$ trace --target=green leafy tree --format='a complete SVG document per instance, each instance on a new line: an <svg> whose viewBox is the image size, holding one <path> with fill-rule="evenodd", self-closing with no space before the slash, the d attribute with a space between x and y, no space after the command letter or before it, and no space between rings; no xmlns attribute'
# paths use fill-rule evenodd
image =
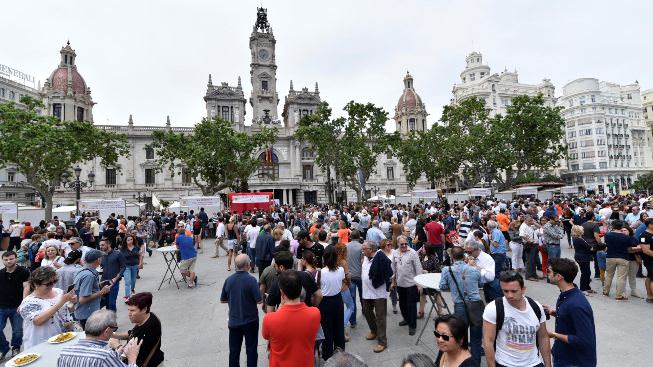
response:
<svg viewBox="0 0 653 367"><path fill-rule="evenodd" d="M294 136L297 140L309 143L314 151L315 163L326 175L329 194L329 201L333 202L333 188L330 183L331 181L332 170L339 171L339 149L340 139L343 129L343 119L331 119L332 111L327 102L322 102L318 107L315 113L302 117Z"/></svg>
<svg viewBox="0 0 653 367"><path fill-rule="evenodd" d="M535 171L546 171L556 166L566 153L566 147L562 142L564 135L565 122L560 113L562 106L554 107L546 106L542 94L533 97L525 95L514 97L510 106L506 107L506 115L498 117L495 122L495 128L499 136L504 140L510 164L506 166L506 176L508 185L514 180L518 180L528 172Z"/></svg>
<svg viewBox="0 0 653 367"><path fill-rule="evenodd" d="M648 173L638 177L636 181L632 184L632 188L633 188L638 191L653 191L653 173Z"/></svg>
<svg viewBox="0 0 653 367"><path fill-rule="evenodd" d="M385 132L385 124L388 118L387 112L371 103L363 104L350 101L344 109L348 116L340 118L343 129L339 146L338 168L337 172L347 186L356 192L358 201L366 200L366 194L360 184L358 171L361 170L364 181L368 183L370 175L376 172L376 165L380 154L392 154L391 144L391 137Z"/></svg>
<svg viewBox="0 0 653 367"><path fill-rule="evenodd" d="M0 167L13 165L25 176L26 180L41 196L45 204L45 217L49 220L52 216L52 201L55 190L61 185L61 178L64 173L71 173L71 168L76 164L86 162L99 157L104 166L116 166L119 156L129 156L129 147L126 136L97 128L91 122L61 121L55 117L38 115L37 110L44 108L43 103L28 96L23 96L20 100L27 108L18 109L13 102L0 104Z"/></svg>
<svg viewBox="0 0 653 367"><path fill-rule="evenodd" d="M205 196L212 195L223 189L228 187L235 191L247 190L249 177L256 171L260 164L258 157L254 155L257 150L270 145L275 141L277 134L277 129L264 127L251 134L234 130L230 122L217 118L205 118L195 126L193 133L189 134L175 132L171 130L153 132L153 142L147 146L154 148L157 155L156 163L158 171L167 170L181 174L180 170L174 169L180 164L185 168L187 173Z"/></svg>
<svg viewBox="0 0 653 367"><path fill-rule="evenodd" d="M322 103L315 114L304 117L300 122L300 126L294 136L299 140L310 143L315 151L316 163L326 174L327 182L331 181L331 170L335 172L337 179L342 181L357 194L357 198L360 202L366 198L358 178L358 171L361 170L366 183L375 169L379 154L391 152L390 145L391 137L384 131L388 113L370 103L364 104L351 101L343 108L348 116L331 119L331 110L327 103ZM333 188L328 186L331 198Z"/></svg>

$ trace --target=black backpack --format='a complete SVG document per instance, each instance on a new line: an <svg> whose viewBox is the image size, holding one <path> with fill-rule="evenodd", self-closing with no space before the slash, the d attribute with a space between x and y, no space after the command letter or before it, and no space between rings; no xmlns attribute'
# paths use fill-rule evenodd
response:
<svg viewBox="0 0 653 367"><path fill-rule="evenodd" d="M502 327L504 322L505 316L505 312L503 302L503 297L499 297L494 300L496 309L496 330L494 342L494 347L496 352L496 341L498 334ZM537 304L531 297L525 296L531 309L533 310L539 322L540 318L541 320L542 314L540 308ZM539 356L539 340L536 335L536 346Z"/></svg>

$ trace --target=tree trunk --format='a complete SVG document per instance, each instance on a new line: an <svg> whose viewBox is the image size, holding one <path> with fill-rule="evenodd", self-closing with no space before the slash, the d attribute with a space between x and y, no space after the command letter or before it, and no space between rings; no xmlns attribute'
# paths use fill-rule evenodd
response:
<svg viewBox="0 0 653 367"><path fill-rule="evenodd" d="M53 195L49 194L42 194L41 192L41 196L45 206L45 216L44 220L48 221L52 219L53 206L52 201L53 203Z"/></svg>
<svg viewBox="0 0 653 367"><path fill-rule="evenodd" d="M333 199L332 201L333 193L333 189L331 181L331 177L330 166L327 166L326 171L326 176L327 180L326 181L328 197L327 200L329 204L333 204Z"/></svg>

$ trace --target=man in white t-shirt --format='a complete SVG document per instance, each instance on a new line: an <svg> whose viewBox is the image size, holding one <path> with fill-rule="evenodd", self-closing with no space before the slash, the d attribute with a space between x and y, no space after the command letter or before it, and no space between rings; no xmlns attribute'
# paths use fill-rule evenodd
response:
<svg viewBox="0 0 653 367"><path fill-rule="evenodd" d="M250 258L251 263L250 272L254 274L255 268L254 262L256 251L256 241L260 232L259 220L252 219L251 226L246 232L246 236L248 244L248 254ZM262 225L262 220L260 224Z"/></svg>
<svg viewBox="0 0 653 367"><path fill-rule="evenodd" d="M546 328L546 315L541 304L525 296L524 279L518 272L503 272L500 277L500 284L504 297L495 299L486 306L483 315L483 344L488 367L516 366L527 367L551 367L551 350L548 332ZM503 302L503 320L498 321L496 302ZM502 324L499 330L498 323Z"/></svg>

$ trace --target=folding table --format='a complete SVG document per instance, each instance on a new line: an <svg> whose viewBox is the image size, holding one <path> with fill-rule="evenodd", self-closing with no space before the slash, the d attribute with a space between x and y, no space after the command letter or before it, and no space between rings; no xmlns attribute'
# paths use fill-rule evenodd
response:
<svg viewBox="0 0 653 367"><path fill-rule="evenodd" d="M437 299L439 297L443 304L448 314L452 314L450 310L440 291L439 285L441 277L441 273L429 273L425 274L421 274L414 277L414 280L417 284L425 289L430 289L435 291L427 294L431 302L431 306L427 316L424 320L425 322L415 344L418 345L425 330L430 321L433 310L436 309Z"/></svg>
<svg viewBox="0 0 653 367"><path fill-rule="evenodd" d="M169 285L173 279L177 288L179 289L178 281L174 275L176 270L180 271L176 256L177 248L174 244L171 246L160 247L155 250L162 254L167 268L164 274L158 289L159 291L163 283L167 280Z"/></svg>

